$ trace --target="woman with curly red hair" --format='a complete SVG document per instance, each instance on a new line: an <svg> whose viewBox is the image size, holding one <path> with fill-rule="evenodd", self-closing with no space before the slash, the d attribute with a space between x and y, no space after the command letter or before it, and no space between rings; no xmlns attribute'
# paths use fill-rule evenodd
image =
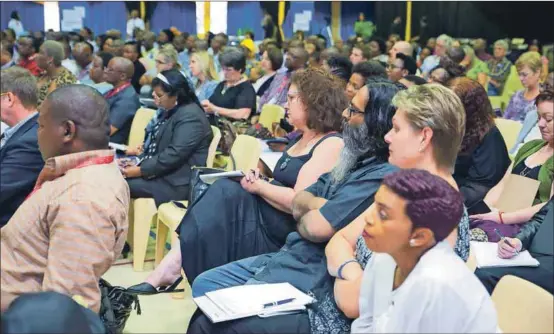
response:
<svg viewBox="0 0 554 334"><path fill-rule="evenodd" d="M495 125L493 110L485 90L478 82L465 77L460 77L447 82L447 87L453 90L462 102L466 115L465 132L457 158L454 173L454 177L464 198L469 214L476 213L479 204L484 198L488 191L501 180L510 164L510 160L504 140L501 133Z"/></svg>

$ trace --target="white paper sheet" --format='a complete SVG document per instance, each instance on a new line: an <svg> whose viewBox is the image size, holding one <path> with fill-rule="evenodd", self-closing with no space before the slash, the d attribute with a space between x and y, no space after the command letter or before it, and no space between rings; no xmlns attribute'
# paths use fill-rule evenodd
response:
<svg viewBox="0 0 554 334"><path fill-rule="evenodd" d="M539 266L539 262L534 258L533 258L528 251L524 251L510 259L500 259L497 254L498 243L472 241L471 246L472 252L474 252L478 268L495 267L511 267L520 266L535 267Z"/></svg>
<svg viewBox="0 0 554 334"><path fill-rule="evenodd" d="M200 175L200 179L204 182L208 184L211 184L221 178L240 178L244 177L244 173L241 171L228 171L230 172L225 172L210 174Z"/></svg>
<svg viewBox="0 0 554 334"><path fill-rule="evenodd" d="M210 292L203 296L198 298L194 298L195 303L214 323L247 317L255 315L261 315L265 317L293 311L301 310L305 309L305 305L314 302L313 298L305 294L288 283L279 283L277 284L260 284L237 286ZM264 307L264 304L271 303L287 299L294 299L294 301L282 305L271 307Z"/></svg>

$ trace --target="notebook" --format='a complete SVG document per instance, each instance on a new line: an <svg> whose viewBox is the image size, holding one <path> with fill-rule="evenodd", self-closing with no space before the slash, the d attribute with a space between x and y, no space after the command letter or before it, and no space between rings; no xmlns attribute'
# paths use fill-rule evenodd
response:
<svg viewBox="0 0 554 334"><path fill-rule="evenodd" d="M211 184L218 180L222 178L241 178L245 176L243 172L241 171L222 171L221 173L205 174L203 174L199 176L202 181L208 184Z"/></svg>
<svg viewBox="0 0 554 334"><path fill-rule="evenodd" d="M497 267L515 267L519 266L528 267L538 267L539 263L536 259L532 257L528 251L522 251L517 255L510 259L500 259L497 254L498 244L496 243L471 241L471 250L475 255L478 268Z"/></svg>
<svg viewBox="0 0 554 334"><path fill-rule="evenodd" d="M198 297L193 299L196 304L211 321L215 323L254 316L266 317L270 316L286 314L297 311L305 310L306 305L316 301L311 297L297 289L289 283L278 283L276 284L259 284L245 285L228 288L210 292L204 296Z"/></svg>

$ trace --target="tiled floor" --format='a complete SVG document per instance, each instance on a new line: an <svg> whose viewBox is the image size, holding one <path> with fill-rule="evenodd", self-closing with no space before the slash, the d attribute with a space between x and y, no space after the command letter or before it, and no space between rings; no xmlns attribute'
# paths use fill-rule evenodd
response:
<svg viewBox="0 0 554 334"><path fill-rule="evenodd" d="M164 294L153 296L146 296L140 297L140 303L142 314L138 315L133 311L127 323L124 333L185 333L190 318L196 307L191 297L190 286L186 283L184 299L173 299L169 294ZM153 268L153 261L145 263L145 272L135 272L132 268L132 264L117 265L113 266L103 277L113 285L127 287L142 282Z"/></svg>

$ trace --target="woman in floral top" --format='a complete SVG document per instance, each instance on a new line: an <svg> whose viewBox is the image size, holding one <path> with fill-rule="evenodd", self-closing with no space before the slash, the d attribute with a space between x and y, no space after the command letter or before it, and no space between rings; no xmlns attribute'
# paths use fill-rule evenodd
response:
<svg viewBox="0 0 554 334"><path fill-rule="evenodd" d="M71 84L75 84L77 80L71 72L61 65L62 60L65 58L64 53L64 48L62 44L56 41L48 40L43 43L40 48L35 60L39 68L44 71L38 80L38 104L40 105L49 93L55 90L56 88Z"/></svg>
<svg viewBox="0 0 554 334"><path fill-rule="evenodd" d="M399 92L392 101L398 108L393 119L393 128L384 138L389 143L390 163L402 168L416 168L426 170L448 181L453 187L458 188L451 174L457 155L461 145L465 127L465 113L460 99L449 89L437 84L429 84L420 86L412 86L408 90ZM329 273L336 277L334 291L329 291L330 298L325 298L327 307L314 320L325 319L332 333L347 331L351 320L359 317L359 291L363 270L372 254L361 238L365 222L362 218L358 218L336 234L327 245L326 252ZM458 255L465 261L469 255L469 221L466 209L457 229L447 239Z"/></svg>
<svg viewBox="0 0 554 334"><path fill-rule="evenodd" d="M512 96L504 114L504 118L514 120L521 122L525 119L526 113L534 103L535 99L540 94L540 80L543 64L539 53L530 51L522 54L515 64L520 79L524 89L518 91Z"/></svg>

